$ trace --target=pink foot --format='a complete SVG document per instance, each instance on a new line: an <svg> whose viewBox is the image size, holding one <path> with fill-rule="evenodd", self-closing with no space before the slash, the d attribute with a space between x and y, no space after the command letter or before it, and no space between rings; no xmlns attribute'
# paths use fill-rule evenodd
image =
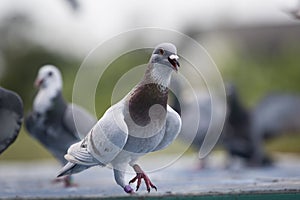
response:
<svg viewBox="0 0 300 200"><path fill-rule="evenodd" d="M151 182L149 178L142 170L138 165L134 165L133 167L135 171L137 174L133 179L129 181L129 185L130 183L134 183L137 179L137 183L136 190L137 192L141 184L141 180L144 179L147 189L148 192L150 192L150 187L155 189L157 192L157 189L155 185Z"/></svg>

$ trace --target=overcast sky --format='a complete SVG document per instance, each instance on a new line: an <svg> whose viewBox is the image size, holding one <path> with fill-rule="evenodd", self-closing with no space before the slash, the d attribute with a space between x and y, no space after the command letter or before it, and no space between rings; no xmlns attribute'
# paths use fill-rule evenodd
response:
<svg viewBox="0 0 300 200"><path fill-rule="evenodd" d="M295 8L297 4L297 0L200 0L153 0L149 1L133 0L109 0L105 1L91 0L85 0L79 1L81 7L76 11L72 10L67 0L0 0L0 24L4 22L11 13L18 13L27 15L34 25L34 28L29 28L24 30L24 34L28 35L36 42L49 48L61 49L61 43L67 48L76 49L79 54L85 53L96 43L103 41L115 35L133 28L149 26L173 29L179 31L183 31L186 26L196 26L200 29L212 29L225 24L231 26L240 26L260 24L266 25L271 24L299 23L286 14L283 10Z"/></svg>

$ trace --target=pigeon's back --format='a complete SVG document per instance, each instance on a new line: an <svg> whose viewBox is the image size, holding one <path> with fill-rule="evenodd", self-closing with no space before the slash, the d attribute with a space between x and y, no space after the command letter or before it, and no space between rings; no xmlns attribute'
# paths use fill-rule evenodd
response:
<svg viewBox="0 0 300 200"><path fill-rule="evenodd" d="M271 137L284 132L293 131L300 131L300 97L295 95L287 94L274 94L268 96L261 100L261 101L255 108L252 115L253 125L254 134L258 134L266 138Z"/></svg>

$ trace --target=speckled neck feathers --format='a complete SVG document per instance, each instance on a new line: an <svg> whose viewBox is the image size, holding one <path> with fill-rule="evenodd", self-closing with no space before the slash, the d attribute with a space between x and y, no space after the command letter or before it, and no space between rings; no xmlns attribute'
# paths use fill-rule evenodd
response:
<svg viewBox="0 0 300 200"><path fill-rule="evenodd" d="M166 110L167 103L168 97L168 88L171 77L172 70L167 67L160 64L154 64L149 64L144 76L140 83L134 88L130 94L129 105L129 110L130 116L134 123L140 126L147 126L151 121L149 112L151 107L155 105L160 105ZM165 116L160 116L162 120Z"/></svg>

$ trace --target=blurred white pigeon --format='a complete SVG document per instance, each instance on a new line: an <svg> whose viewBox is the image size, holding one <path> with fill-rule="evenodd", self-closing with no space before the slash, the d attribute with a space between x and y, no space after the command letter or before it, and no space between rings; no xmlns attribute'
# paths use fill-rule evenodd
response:
<svg viewBox="0 0 300 200"><path fill-rule="evenodd" d="M23 103L21 99L18 94L9 90L0 87L0 129L1 127L0 136L0 154L6 150L16 139L19 133L21 126L23 118Z"/></svg>
<svg viewBox="0 0 300 200"><path fill-rule="evenodd" d="M44 65L39 71L34 85L39 88L39 90L34 100L33 107L33 111L25 118L25 125L30 135L36 139L63 165L67 163L64 156L70 146L85 137L88 132L97 122L96 118L91 115L82 108L74 104L68 104L64 99L62 95L62 79L60 71L55 66L49 65ZM66 187L72 186L70 177L66 177L64 180Z"/></svg>
<svg viewBox="0 0 300 200"><path fill-rule="evenodd" d="M68 153L65 157L69 162L60 172L58 176L67 175L77 173L90 167L98 165L103 166L110 164L113 168L115 180L127 193L133 193L133 190L129 184L137 181L136 192L139 188L143 178L149 193L150 187L156 189L156 187L137 163L138 158L143 155L166 148L177 136L181 128L181 118L171 107L167 105L168 93L168 88L173 70L177 71L179 66L176 47L172 44L168 43L164 43L157 46L153 52L143 78L122 100L109 108L95 126L93 127L84 140L73 145L69 148ZM128 164L135 170L136 176L126 184L124 180L126 169Z"/></svg>

